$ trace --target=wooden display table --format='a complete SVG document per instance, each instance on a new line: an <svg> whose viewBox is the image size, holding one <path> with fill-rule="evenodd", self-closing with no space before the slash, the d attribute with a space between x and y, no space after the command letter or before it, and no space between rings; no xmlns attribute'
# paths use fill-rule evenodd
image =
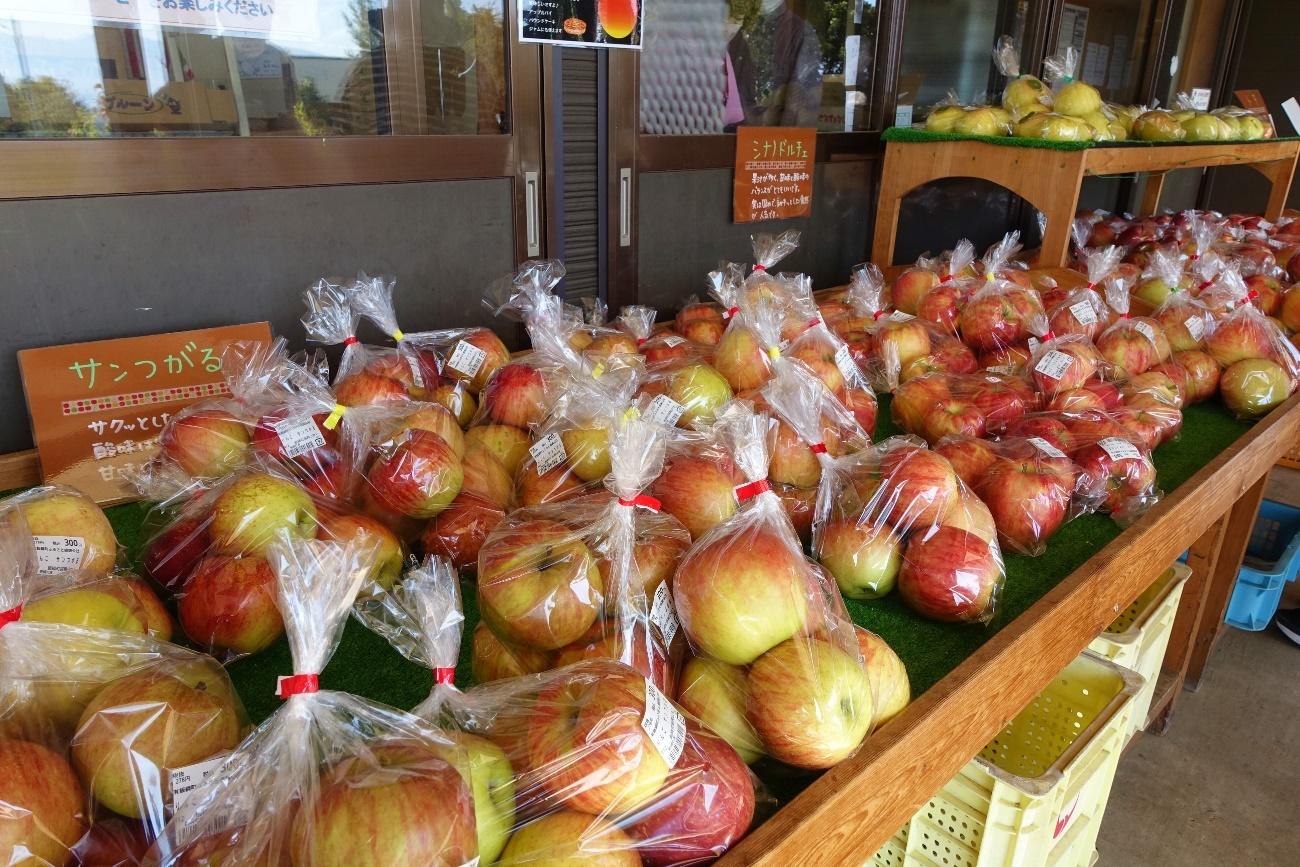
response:
<svg viewBox="0 0 1300 867"><path fill-rule="evenodd" d="M1156 213L1166 172L1176 169L1248 164L1271 182L1271 191L1263 215L1275 221L1282 213L1300 153L1300 140L1283 140L1162 146L1116 145L1065 150L997 144L973 140L943 141L887 142L878 201L871 260L883 269L892 266L902 198L924 183L946 178L971 177L991 181L1023 197L1048 219L1037 264L1062 267L1068 263L1071 224L1077 209L1081 183L1085 176L1143 172L1149 175L1141 209L1143 214Z"/></svg>
<svg viewBox="0 0 1300 867"><path fill-rule="evenodd" d="M719 865L799 865L862 864L973 757L1186 549L1191 549L1188 563L1191 568L1148 719L1154 731L1162 731L1182 687L1195 688L1223 624L1223 617L1270 469L1300 436L1300 398L1298 394L1255 426L912 703L904 712L871 735L857 755L825 773L719 861Z"/></svg>

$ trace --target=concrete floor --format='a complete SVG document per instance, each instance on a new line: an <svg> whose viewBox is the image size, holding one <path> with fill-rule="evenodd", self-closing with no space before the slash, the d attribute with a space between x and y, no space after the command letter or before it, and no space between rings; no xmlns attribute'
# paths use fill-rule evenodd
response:
<svg viewBox="0 0 1300 867"><path fill-rule="evenodd" d="M1181 694L1169 733L1162 737L1143 735L1122 759L1097 844L1101 867L1295 867L1300 864L1300 650L1271 625L1267 631L1252 633L1229 628L1218 644L1198 692Z"/></svg>

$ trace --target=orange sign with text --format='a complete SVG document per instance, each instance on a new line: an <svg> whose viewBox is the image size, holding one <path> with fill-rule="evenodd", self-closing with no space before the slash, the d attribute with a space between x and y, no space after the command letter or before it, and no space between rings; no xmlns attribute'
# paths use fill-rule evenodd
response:
<svg viewBox="0 0 1300 867"><path fill-rule="evenodd" d="M222 352L229 343L242 340L269 342L271 338L268 322L29 349L17 354L35 441L45 483L75 486L103 505L137 498L126 476L156 454L158 437L165 422L186 405L229 393L221 371Z"/></svg>
<svg viewBox="0 0 1300 867"><path fill-rule="evenodd" d="M812 128L795 128L742 126L737 129L737 143L733 198L734 222L739 223L807 216L811 214L816 130Z"/></svg>

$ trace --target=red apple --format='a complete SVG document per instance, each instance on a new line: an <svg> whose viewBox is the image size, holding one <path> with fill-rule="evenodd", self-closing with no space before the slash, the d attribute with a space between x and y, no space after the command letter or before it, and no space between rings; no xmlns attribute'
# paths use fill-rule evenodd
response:
<svg viewBox="0 0 1300 867"><path fill-rule="evenodd" d="M940 526L932 532L913 534L907 545L898 582L900 594L907 604L922 615L935 620L951 622L978 622L991 618L1002 574L1001 564L994 548L972 533L952 527Z"/></svg>
<svg viewBox="0 0 1300 867"><path fill-rule="evenodd" d="M1016 288L1003 291L986 291L976 294L961 310L958 317L958 326L964 341L978 352L986 352L1022 343L1029 337L1029 323L1035 314L1041 315L1041 306L1030 290Z"/></svg>
<svg viewBox="0 0 1300 867"><path fill-rule="evenodd" d="M771 376L771 360L757 333L742 320L733 320L714 351L713 366L728 382L734 391L747 391L761 387Z"/></svg>
<svg viewBox="0 0 1300 867"><path fill-rule="evenodd" d="M1100 397L1106 410L1113 409L1122 402L1122 396L1114 383L1098 380L1092 380L1085 383L1083 387Z"/></svg>
<svg viewBox="0 0 1300 867"><path fill-rule="evenodd" d="M562 501L576 497L588 492L589 488L566 466L562 464L541 475L537 473L535 464L526 460L517 474L515 496L520 507L526 507Z"/></svg>
<svg viewBox="0 0 1300 867"><path fill-rule="evenodd" d="M463 480L460 492L494 504L504 512L513 508L515 495L514 482L510 474L504 466L487 447L472 441L467 446L462 461Z"/></svg>
<svg viewBox="0 0 1300 867"><path fill-rule="evenodd" d="M984 435L986 424L984 414L972 404L954 399L939 402L928 411L923 420L921 433L929 442L934 443L948 436L964 436L979 437Z"/></svg>
<svg viewBox="0 0 1300 867"><path fill-rule="evenodd" d="M675 326L680 333L686 324L698 321L709 321L721 324L724 320L722 312L717 305L706 302L698 302L685 305L678 313L675 318Z"/></svg>
<svg viewBox="0 0 1300 867"><path fill-rule="evenodd" d="M250 441L249 429L231 413L217 408L205 408L200 405L171 419L164 429L159 441L160 452L174 460L181 469L191 476L212 478L225 475L243 464Z"/></svg>
<svg viewBox="0 0 1300 867"><path fill-rule="evenodd" d="M160 586L169 592L176 592L208 550L210 543L208 531L210 520L207 515L193 515L180 518L157 535L147 544L143 557L143 567L150 577Z"/></svg>
<svg viewBox="0 0 1300 867"><path fill-rule="evenodd" d="M1136 397L1145 396L1171 407L1180 408L1185 401L1181 386L1171 375L1161 368L1174 362L1166 362L1132 378L1120 388L1126 404L1131 405ZM1181 379L1187 377L1184 370Z"/></svg>
<svg viewBox="0 0 1300 867"><path fill-rule="evenodd" d="M1245 276L1244 281L1248 290L1255 293L1253 304L1266 316L1275 317L1280 313L1283 297L1283 289L1280 282L1276 278L1262 274L1257 273Z"/></svg>
<svg viewBox="0 0 1300 867"><path fill-rule="evenodd" d="M879 493L873 503L872 512L884 511L884 517L895 528L903 532L935 524L958 496L958 483L956 474L945 459L932 451L912 446L904 446L890 450L881 460L881 471L883 478Z"/></svg>
<svg viewBox="0 0 1300 867"><path fill-rule="evenodd" d="M936 287L925 294L917 304L916 315L921 319L936 325L951 333L956 333L958 326L958 312L962 304L964 293L958 284L951 282Z"/></svg>
<svg viewBox="0 0 1300 867"><path fill-rule="evenodd" d="M911 315L917 315L920 302L939 282L938 275L930 269L917 267L910 267L901 272L892 285L890 292L890 298L895 308Z"/></svg>
<svg viewBox="0 0 1300 867"><path fill-rule="evenodd" d="M475 566L483 542L505 515L504 510L497 505L467 492L462 491L446 509L429 522L421 537L422 546L426 555L435 555L447 558L457 570Z"/></svg>
<svg viewBox="0 0 1300 867"><path fill-rule="evenodd" d="M1144 372L1158 362L1157 347L1153 340L1128 321L1122 321L1104 332L1097 340L1097 349L1101 356L1114 367L1118 376L1124 378L1135 376Z"/></svg>
<svg viewBox="0 0 1300 867"><path fill-rule="evenodd" d="M82 836L86 828L85 796L73 770L61 756L43 746L22 740L0 740L0 805L0 855L6 859L6 863L63 865L69 862L72 848Z"/></svg>
<svg viewBox="0 0 1300 867"><path fill-rule="evenodd" d="M959 437L947 438L937 444L934 450L948 461L960 479L968 486L973 488L977 484L996 457L992 444L985 440L973 437Z"/></svg>
<svg viewBox="0 0 1300 867"><path fill-rule="evenodd" d="M1268 321L1257 315L1251 315L1248 307L1245 312L1232 315L1218 322L1211 330L1205 340L1206 350L1222 368L1242 360L1256 358L1268 358L1272 356L1272 337Z"/></svg>
<svg viewBox="0 0 1300 867"><path fill-rule="evenodd" d="M704 320L697 320L686 324L681 330L682 335L691 342L702 346L713 347L719 344L725 332L725 326L722 321Z"/></svg>
<svg viewBox="0 0 1300 867"><path fill-rule="evenodd" d="M936 375L917 378L901 384L895 391L891 403L891 412L896 423L905 430L914 432L921 429L926 415L937 404L952 397L945 377Z"/></svg>
<svg viewBox="0 0 1300 867"><path fill-rule="evenodd" d="M454 451L442 437L426 430L412 430L406 439L389 454L381 457L371 466L367 478L378 502L399 514L421 519L434 517L447 506L461 490L464 478L463 466Z"/></svg>
<svg viewBox="0 0 1300 867"><path fill-rule="evenodd" d="M444 365L444 371L448 377L466 383L474 393L480 392L499 369L509 363L510 356L509 351L496 334L487 328L474 328L465 333L461 341L483 352L483 358L476 371L472 372L459 370L449 365ZM449 360L455 357L457 347L453 346L447 354Z"/></svg>
<svg viewBox="0 0 1300 867"><path fill-rule="evenodd" d="M1220 372L1218 364L1207 353L1199 351L1188 351L1175 354L1174 361L1187 371L1187 402L1196 403L1212 397L1218 391Z"/></svg>
<svg viewBox="0 0 1300 867"><path fill-rule="evenodd" d="M497 638L484 622L480 621L475 627L471 641L471 672L476 683L483 683L547 671L554 667L552 654L526 647L506 645Z"/></svg>
<svg viewBox="0 0 1300 867"><path fill-rule="evenodd" d="M411 405L411 411L404 414L385 430L383 439L397 441L402 439L401 435L409 431L420 430L431 432L441 437L459 458L464 454L466 446L465 436L452 412L438 403L420 403Z"/></svg>
<svg viewBox="0 0 1300 867"><path fill-rule="evenodd" d="M401 576L405 563L405 552L401 541L389 528L372 517L354 513L335 513L326 511L321 514L318 538L341 544L353 544L373 547L369 560L371 564L367 579L383 590L390 590Z"/></svg>
<svg viewBox="0 0 1300 867"><path fill-rule="evenodd" d="M541 422L547 413L545 379L539 371L523 363L510 363L499 369L482 391L481 398L484 412L491 421L525 429Z"/></svg>
<svg viewBox="0 0 1300 867"><path fill-rule="evenodd" d="M261 556L250 555L241 557L211 556L200 561L186 585L179 601L179 615L184 632L199 645L213 651L224 651L237 654L251 654L266 648L284 633L284 625L276 600L276 578L270 566Z"/></svg>
<svg viewBox="0 0 1300 867"><path fill-rule="evenodd" d="M1073 412L1088 410L1101 411L1105 409L1105 403L1096 393L1086 388L1079 388L1057 392L1045 408L1050 411Z"/></svg>
<svg viewBox="0 0 1300 867"><path fill-rule="evenodd" d="M1000 458L992 463L976 490L993 515L1001 542L1018 552L1033 555L1043 552L1047 541L1065 521L1073 493L1074 473L1067 459L1040 456L1018 459Z"/></svg>
<svg viewBox="0 0 1300 867"><path fill-rule="evenodd" d="M845 406L853 415L855 420L865 433L869 436L873 435L876 427L878 412L878 405L875 395L870 390L863 388L848 389L844 395L843 402Z"/></svg>
<svg viewBox="0 0 1300 867"><path fill-rule="evenodd" d="M1290 286L1285 293L1279 313L1279 317L1286 329L1292 332L1300 331L1300 284Z"/></svg>
<svg viewBox="0 0 1300 867"><path fill-rule="evenodd" d="M279 461L287 463L308 474L314 473L338 460L339 431L337 427L331 430L324 426L327 415L323 413L312 416L291 418L292 412L287 408L281 408L261 417L252 432L252 444L255 449ZM290 457L285 450L280 433L287 421L291 425L313 425L324 445Z"/></svg>
<svg viewBox="0 0 1300 867"><path fill-rule="evenodd" d="M1109 437L1097 442L1084 446L1075 452L1073 459L1081 470L1088 493L1108 511L1121 511L1134 500L1149 493L1156 482L1156 470L1148 457L1122 437Z"/></svg>
<svg viewBox="0 0 1300 867"><path fill-rule="evenodd" d="M360 371L346 377L335 385L335 397L338 402L346 406L360 406L409 401L409 396L406 386L398 380L364 371Z"/></svg>
<svg viewBox="0 0 1300 867"><path fill-rule="evenodd" d="M854 628L875 699L875 726L882 725L902 711L911 700L910 680L906 668L900 658L884 640L868 630L855 624Z"/></svg>
<svg viewBox="0 0 1300 867"><path fill-rule="evenodd" d="M699 456L683 455L670 456L663 471L651 486L649 493L661 502L662 509L682 522L694 539L698 539L709 529L734 514L738 508L734 488L745 481L730 458L719 455Z"/></svg>
<svg viewBox="0 0 1300 867"><path fill-rule="evenodd" d="M805 488L782 484L773 484L773 491L780 498L783 507L801 541L806 545L810 542L818 489L814 487Z"/></svg>

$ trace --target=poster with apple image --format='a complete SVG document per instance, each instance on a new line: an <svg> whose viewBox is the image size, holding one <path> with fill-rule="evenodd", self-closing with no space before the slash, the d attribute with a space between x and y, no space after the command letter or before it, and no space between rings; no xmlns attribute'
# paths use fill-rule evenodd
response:
<svg viewBox="0 0 1300 867"><path fill-rule="evenodd" d="M520 41L573 47L622 48L641 49L646 0L522 0L518 9L518 35Z"/></svg>
<svg viewBox="0 0 1300 867"><path fill-rule="evenodd" d="M220 783L179 805L151 851L153 863L173 865L214 860L230 863L448 864L465 865L479 863L470 756L461 744L409 713L329 689L320 677L337 645L355 599L368 580L373 546L296 539L283 535L266 552L276 578L276 598L286 624L294 667L278 679L277 694L285 703L238 744L215 774Z"/></svg>

